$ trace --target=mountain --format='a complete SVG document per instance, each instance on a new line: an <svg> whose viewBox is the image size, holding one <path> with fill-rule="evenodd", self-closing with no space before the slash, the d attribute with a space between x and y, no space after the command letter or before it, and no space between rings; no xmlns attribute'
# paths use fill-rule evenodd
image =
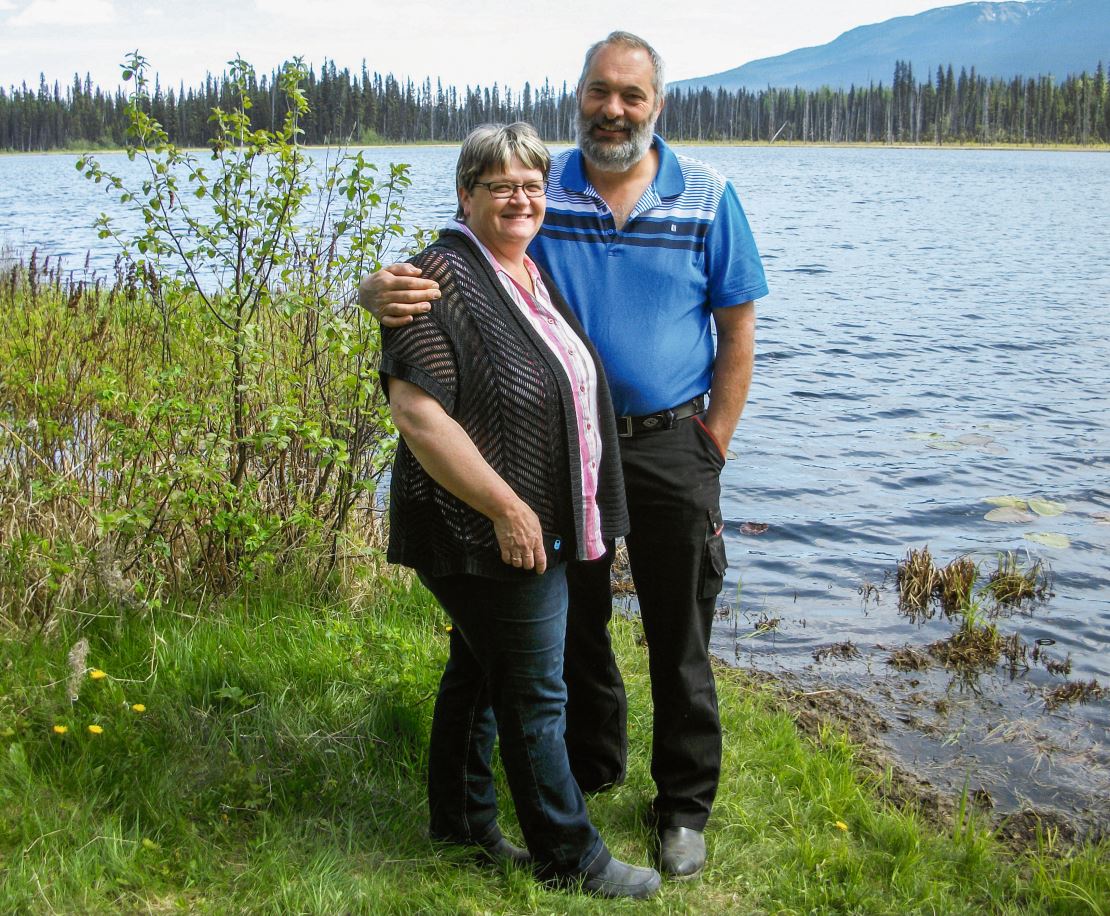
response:
<svg viewBox="0 0 1110 916"><path fill-rule="evenodd" d="M1007 2L973 2L940 8L849 30L825 45L799 49L779 56L753 61L726 72L670 83L669 90L715 88L759 90L774 87L816 89L826 85L835 88L891 82L896 61L909 61L919 81L950 63L958 75L961 67L974 68L982 76L1007 78L1053 74L1060 81L1069 74L1092 73L1100 60L1110 66L1110 0L1011 0Z"/></svg>

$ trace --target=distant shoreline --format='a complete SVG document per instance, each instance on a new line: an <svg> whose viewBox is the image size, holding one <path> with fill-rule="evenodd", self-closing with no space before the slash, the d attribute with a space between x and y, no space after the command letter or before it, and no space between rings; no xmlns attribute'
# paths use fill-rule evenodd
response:
<svg viewBox="0 0 1110 916"><path fill-rule="evenodd" d="M1110 144L1067 144L947 143L943 144L925 143L846 142L840 143L791 141L783 140L773 142L761 141L668 140L672 145L702 147L772 148L778 147L795 149L806 148L839 149L996 151L1035 152L1079 152L1102 153L1110 152ZM419 141L411 142L352 144L343 146L329 145L303 145L304 150L317 150L444 147L459 147L459 142ZM126 148L76 148L30 151L0 150L0 158L30 155L43 156L66 155L72 156L126 153ZM208 153L209 147L183 147L182 151ZM551 141L550 146L570 146L570 141Z"/></svg>

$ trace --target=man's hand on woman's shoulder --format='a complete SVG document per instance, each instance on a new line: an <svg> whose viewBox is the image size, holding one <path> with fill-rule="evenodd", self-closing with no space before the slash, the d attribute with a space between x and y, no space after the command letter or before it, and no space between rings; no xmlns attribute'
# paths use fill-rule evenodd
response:
<svg viewBox="0 0 1110 916"><path fill-rule="evenodd" d="M391 265L361 279L358 290L358 304L372 314L374 318L386 327L399 327L412 322L413 316L429 311L433 300L440 298L439 286L435 281L422 278L420 270L411 264L402 262Z"/></svg>

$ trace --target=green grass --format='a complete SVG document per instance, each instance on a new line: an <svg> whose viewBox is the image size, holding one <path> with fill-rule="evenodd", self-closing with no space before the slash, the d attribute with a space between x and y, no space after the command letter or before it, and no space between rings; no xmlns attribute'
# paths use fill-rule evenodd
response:
<svg viewBox="0 0 1110 916"><path fill-rule="evenodd" d="M725 776L708 836L711 862L701 881L666 884L662 894L650 902L607 902L542 888L524 871L487 870L433 849L427 840L423 776L432 700L446 650L445 618L423 591L383 579L357 602L275 586L199 614L183 607L121 622L107 612L69 618L51 638L10 636L0 647L0 911L4 913L563 913L1104 913L1110 911L1110 847L1056 848L1048 834L1037 852L1008 855L970 815L944 831L880 801L879 780L858 766L848 740L829 730L816 743L802 737L770 693L735 671L721 672L719 690L726 735ZM642 819L653 792L647 770L650 722L645 653L636 643L637 623L617 621L614 637L630 689L631 772L625 786L590 801L592 817L616 854L635 862L648 861L651 837ZM66 698L67 652L82 635L90 641L87 666L108 672L100 681L84 677L76 704ZM503 827L519 840L503 781Z"/></svg>

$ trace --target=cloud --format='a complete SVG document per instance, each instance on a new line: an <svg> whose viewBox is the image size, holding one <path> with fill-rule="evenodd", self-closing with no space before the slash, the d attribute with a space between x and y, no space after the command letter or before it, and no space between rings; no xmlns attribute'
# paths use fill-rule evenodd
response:
<svg viewBox="0 0 1110 916"><path fill-rule="evenodd" d="M115 10L110 0L32 0L32 2L20 12L9 19L9 24L19 26L54 25L62 26L103 24L115 20ZM8 0L0 0L1 5Z"/></svg>
<svg viewBox="0 0 1110 916"><path fill-rule="evenodd" d="M320 18L319 9L314 5L298 0L255 0L255 5L261 13L278 18L295 19L318 22ZM326 5L329 22L344 23L347 28L354 22L366 22L373 21L375 13L364 0L332 0Z"/></svg>

